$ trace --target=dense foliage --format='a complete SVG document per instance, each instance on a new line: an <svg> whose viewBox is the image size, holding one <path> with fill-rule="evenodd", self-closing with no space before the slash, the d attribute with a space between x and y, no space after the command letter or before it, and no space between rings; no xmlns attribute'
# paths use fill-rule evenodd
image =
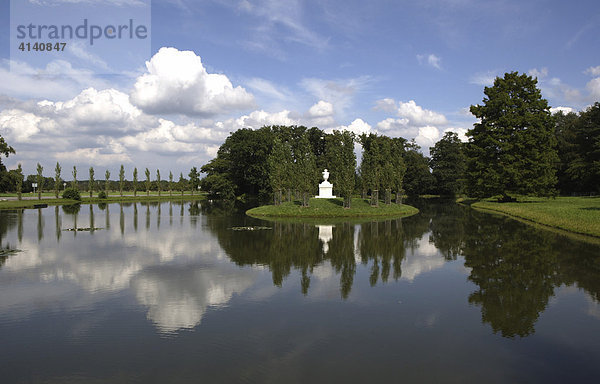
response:
<svg viewBox="0 0 600 384"><path fill-rule="evenodd" d="M81 200L81 196L79 190L75 188L68 188L63 191L62 196L63 199L80 200Z"/></svg>
<svg viewBox="0 0 600 384"><path fill-rule="evenodd" d="M456 133L452 132L447 132L430 150L431 159L430 164L432 171L432 175L435 180L436 192L441 195L454 196L461 194L464 190L464 186L466 167L466 159L463 148L463 144Z"/></svg>
<svg viewBox="0 0 600 384"><path fill-rule="evenodd" d="M467 133L469 140L466 146L468 162L467 178L469 195L476 197L485 197L500 195L507 201L512 194L547 196L555 194L556 179L554 166L558 161L553 123L548 104L537 87L537 80L524 74L513 72L505 74L504 78L496 78L493 87L486 87L484 91L485 97L482 105L471 105L470 112L480 120Z"/></svg>

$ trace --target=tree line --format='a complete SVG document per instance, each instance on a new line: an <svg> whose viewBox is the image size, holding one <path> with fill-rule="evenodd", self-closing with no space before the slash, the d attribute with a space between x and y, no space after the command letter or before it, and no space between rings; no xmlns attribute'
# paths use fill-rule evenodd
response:
<svg viewBox="0 0 600 384"><path fill-rule="evenodd" d="M225 198L243 195L271 196L275 204L291 199L292 193L306 206L308 196L316 193L321 170L329 168L335 194L344 197L344 206L349 207L352 195L371 196L371 201L375 206L380 199L389 204L394 193L396 202L401 203L402 194L414 195L433 194L454 196L463 194L478 198L497 196L502 201L510 201L521 195L552 196L559 194L587 194L600 192L600 102L579 113L559 113L552 115L547 101L543 98L535 78L516 72L511 72L495 79L493 86L485 87L482 104L471 106L470 111L479 120L467 133L468 141L463 143L455 132L447 132L430 150L430 157L424 156L414 141L373 134L356 136L348 132L327 133L315 127L309 129L303 126L266 126L258 130L244 129L233 132L219 149L216 157L200 169L207 175L201 182L202 188L214 196ZM357 168L353 149L356 142L362 147L362 161Z"/></svg>
<svg viewBox="0 0 600 384"><path fill-rule="evenodd" d="M358 136L346 131L326 132L316 127L292 126L265 126L259 129L241 129L231 133L220 147L216 157L199 169L205 176L202 180L195 166L185 180L182 173L176 183L171 172L168 180L162 180L159 169L152 181L148 168L140 178L135 168L132 181L125 180L123 165L117 181L110 181L110 172L106 171L104 181L96 181L91 167L87 183L77 181L77 169L73 169L72 188L91 191L103 189L136 191L194 190L198 185L213 198L232 199L236 197L257 196L263 200L270 199L276 204L296 198L307 206L309 197L317 193L322 171L328 168L335 194L344 198L344 207L350 207L352 195L371 196L371 203L376 206L381 198L389 205L393 195L399 204L403 195L437 194L454 196L463 194L478 198L497 196L500 200L509 201L520 195L555 196L559 194L597 194L600 190L600 105L599 101L580 113L559 113L552 115L547 101L542 96L535 78L515 71L495 79L493 86L484 88L484 97L481 104L471 106L470 111L478 120L467 133L468 141L463 143L455 132L447 132L430 150L430 157L424 156L416 142L371 133ZM43 167L38 164L37 175L23 176L21 167L8 171L0 160L0 191L32 191L31 183L36 183L44 190L54 190L57 195L62 182L60 164L56 165L55 178L43 177ZM7 156L16 152L0 136L0 154ZM362 149L361 161L358 166L354 148L357 143Z"/></svg>
<svg viewBox="0 0 600 384"><path fill-rule="evenodd" d="M88 180L78 180L78 169L74 165L72 169L70 182L63 178L62 166L57 162L54 169L54 177L44 176L44 167L37 162L36 174L24 177L21 164L14 170L7 171L4 165L0 163L1 192L16 192L20 201L23 193L36 192L40 200L44 191L48 192L53 191L57 199L62 192L62 197L79 199L80 191L89 192L89 197L93 197L95 191L99 197L106 197L110 191L118 191L122 198L124 192L133 192L134 197L140 192L145 192L147 196L152 191L157 191L159 196L164 191L172 195L175 190L183 195L186 190L191 191L192 196L198 188L200 183L200 174L195 166L191 168L187 180L181 172L177 181L174 176L170 171L167 180L161 177L160 169L157 169L154 178L149 169L145 168L144 177L140 179L137 167L133 169L132 179L127 181L124 164L121 164L117 180L110 180L111 172L107 169L104 174L104 179L97 179L94 167L88 168ZM7 145L0 136L0 152L2 144ZM9 153L15 153L13 149L9 147ZM7 156L7 152L2 152Z"/></svg>

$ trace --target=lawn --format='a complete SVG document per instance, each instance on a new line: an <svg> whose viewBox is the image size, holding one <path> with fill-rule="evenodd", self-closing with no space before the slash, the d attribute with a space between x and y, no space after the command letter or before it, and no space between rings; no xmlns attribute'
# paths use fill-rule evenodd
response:
<svg viewBox="0 0 600 384"><path fill-rule="evenodd" d="M500 203L489 200L481 201L471 204L472 207L500 212L505 214L548 226L557 228L571 232L593 236L600 237L600 197L559 197L555 199L535 198L520 198L520 202Z"/></svg>
<svg viewBox="0 0 600 384"><path fill-rule="evenodd" d="M352 198L351 209L344 209L342 205L342 199L320 199L312 198L309 202L309 207L302 207L298 201L294 202L285 202L279 206L269 205L262 206L251 209L246 212L249 215L255 217L275 217L288 218L292 217L303 218L324 218L347 217L399 217L412 215L418 213L418 209L408 205L398 205L394 203L388 206L380 202L378 207L370 207L369 200L358 198Z"/></svg>

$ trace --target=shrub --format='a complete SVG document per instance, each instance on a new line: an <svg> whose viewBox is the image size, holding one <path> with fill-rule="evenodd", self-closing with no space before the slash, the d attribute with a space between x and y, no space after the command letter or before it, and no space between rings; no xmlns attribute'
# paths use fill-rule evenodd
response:
<svg viewBox="0 0 600 384"><path fill-rule="evenodd" d="M101 199L106 199L107 197L107 195L105 191L100 191L98 194L98 198Z"/></svg>
<svg viewBox="0 0 600 384"><path fill-rule="evenodd" d="M79 191L76 189L72 188L69 188L65 189L62 195L62 198L65 199L77 200L79 201L81 200L81 196Z"/></svg>

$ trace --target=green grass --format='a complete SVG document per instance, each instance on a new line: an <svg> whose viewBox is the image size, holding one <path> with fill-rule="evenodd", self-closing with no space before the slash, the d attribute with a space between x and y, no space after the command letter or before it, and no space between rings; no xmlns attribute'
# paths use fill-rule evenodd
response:
<svg viewBox="0 0 600 384"><path fill-rule="evenodd" d="M555 199L535 198L520 198L518 202L504 203L500 203L490 200L481 201L471 204L472 207L480 209L491 210L547 226L556 228L575 233L598 237L600 237L600 197L559 197Z"/></svg>
<svg viewBox="0 0 600 384"><path fill-rule="evenodd" d="M118 194L111 194L105 199L100 199L96 196L91 198L82 196L82 200L80 201L61 198L23 200L14 200L0 201L0 209L32 208L34 205L41 204L56 205L87 204L125 202L159 201L171 201L197 199L201 199L205 198L205 194L194 194L194 196L187 194L182 195L178 193L170 197L168 193L160 195L162 196L154 195L146 196L145 193L135 196L124 196L122 197Z"/></svg>
<svg viewBox="0 0 600 384"><path fill-rule="evenodd" d="M277 218L331 218L344 217L348 218L357 217L367 218L408 216L418 213L418 209L408 205L398 205L393 203L388 206L380 202L379 207L371 207L368 200L357 198L352 199L352 208L348 209L344 209L342 205L342 199L318 199L312 198L309 202L309 207L302 207L299 202L288 202L284 203L279 206L269 205L262 206L251 209L246 212L250 216L262 218L266 217Z"/></svg>

